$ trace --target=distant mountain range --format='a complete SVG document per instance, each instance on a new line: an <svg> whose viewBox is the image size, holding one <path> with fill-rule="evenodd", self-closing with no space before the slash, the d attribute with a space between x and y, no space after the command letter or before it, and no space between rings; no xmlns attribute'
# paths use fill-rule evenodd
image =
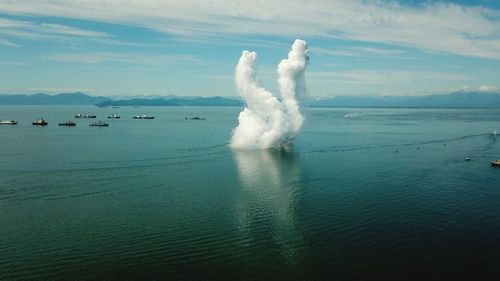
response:
<svg viewBox="0 0 500 281"><path fill-rule="evenodd" d="M102 97L97 97L91 96L78 92L75 93L62 93L55 95L50 95L41 93L29 95L21 94L0 94L0 105L94 105L111 100L110 98Z"/></svg>
<svg viewBox="0 0 500 281"><path fill-rule="evenodd" d="M493 108L500 107L500 93L468 92L461 91L447 94L420 96L384 96L380 97L352 96L341 96L330 98L318 98L310 101L310 106L317 107L391 107L432 108Z"/></svg>
<svg viewBox="0 0 500 281"><path fill-rule="evenodd" d="M378 97L356 96L343 96L323 98L311 98L309 101L309 106L314 107L403 107L452 108L479 108L483 107L492 108L500 107L500 93L468 92L462 91L448 94L421 96L388 96ZM86 105L109 106L241 106L242 102L240 98L227 97L181 97L171 96L159 98L145 98L123 99L116 100L106 97L96 97L77 92L78 93L63 93L55 95L39 94L28 95L10 94L0 94L0 105Z"/></svg>
<svg viewBox="0 0 500 281"><path fill-rule="evenodd" d="M96 104L99 106L238 106L242 104L241 100L236 98L214 97L170 97L166 98L138 99L109 100Z"/></svg>

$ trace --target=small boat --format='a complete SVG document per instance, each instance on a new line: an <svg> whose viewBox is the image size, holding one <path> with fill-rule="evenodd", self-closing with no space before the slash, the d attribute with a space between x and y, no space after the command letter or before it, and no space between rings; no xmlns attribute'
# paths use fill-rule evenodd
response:
<svg viewBox="0 0 500 281"><path fill-rule="evenodd" d="M492 166L500 166L500 159L496 159L498 160L492 160L491 163Z"/></svg>
<svg viewBox="0 0 500 281"><path fill-rule="evenodd" d="M106 118L113 119L117 119L122 118L120 116L116 114L113 114L109 116Z"/></svg>
<svg viewBox="0 0 500 281"><path fill-rule="evenodd" d="M470 157L466 157L465 156L464 161L469 161L472 159Z"/></svg>
<svg viewBox="0 0 500 281"><path fill-rule="evenodd" d="M38 119L37 119L32 122L32 125L43 126L47 125L48 123L47 121L42 118Z"/></svg>
<svg viewBox="0 0 500 281"><path fill-rule="evenodd" d="M0 120L0 125L16 125L17 123L17 121L13 120Z"/></svg>
<svg viewBox="0 0 500 281"><path fill-rule="evenodd" d="M156 117L152 116L142 115L137 115L139 116L134 116L133 119L153 119Z"/></svg>
<svg viewBox="0 0 500 281"><path fill-rule="evenodd" d="M97 121L99 122L94 122L89 125L89 126L102 127L107 127L110 125L106 123L101 121Z"/></svg>
<svg viewBox="0 0 500 281"><path fill-rule="evenodd" d="M76 118L96 118L96 115L84 114L80 114L80 113L74 116Z"/></svg>
<svg viewBox="0 0 500 281"><path fill-rule="evenodd" d="M201 117L195 116L197 117L190 117L189 120L204 120L207 118ZM186 121L188 118L189 117L185 117Z"/></svg>
<svg viewBox="0 0 500 281"><path fill-rule="evenodd" d="M71 121L67 121L67 122L57 124L60 126L76 126L76 123Z"/></svg>

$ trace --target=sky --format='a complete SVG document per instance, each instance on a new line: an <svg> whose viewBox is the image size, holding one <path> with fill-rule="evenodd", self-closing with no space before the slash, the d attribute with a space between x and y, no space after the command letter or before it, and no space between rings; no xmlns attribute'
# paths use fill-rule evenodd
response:
<svg viewBox="0 0 500 281"><path fill-rule="evenodd" d="M276 66L286 57L291 45L296 38L307 40L310 50L310 62L306 74L309 96L365 95L364 96L440 94L464 90L498 93L500 85L500 1L491 0L475 1L444 1L294 0L215 0L207 1L185 0L179 1L161 0L0 0L0 94L77 92L116 97L147 96L237 96L234 81L234 70L242 51L249 50L258 52L258 78L263 86L272 90L277 90Z"/></svg>

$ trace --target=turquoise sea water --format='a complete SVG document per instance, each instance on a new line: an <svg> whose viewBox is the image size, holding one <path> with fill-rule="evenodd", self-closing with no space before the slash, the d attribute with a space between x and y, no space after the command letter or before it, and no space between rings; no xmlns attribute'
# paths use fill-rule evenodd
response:
<svg viewBox="0 0 500 281"><path fill-rule="evenodd" d="M489 161L500 157L500 141L491 132L500 128L500 109L360 109L340 108L308 109L306 123L291 152L265 151L234 151L227 147L231 131L236 126L239 107L174 107L110 108L47 106L1 106L0 119L17 119L19 125L0 125L0 280L382 280L440 280L448 278L488 279L497 280L500 276L500 169L491 167ZM99 119L111 123L109 128L88 127L89 123ZM76 113L95 113L98 119L72 119ZM45 127L32 126L31 121L42 116L50 123ZM141 114L157 116L155 120L135 120L130 117ZM58 127L57 123L69 120L77 121L77 127ZM122 115L118 120L105 119L112 113ZM207 120L185 120L196 115Z"/></svg>

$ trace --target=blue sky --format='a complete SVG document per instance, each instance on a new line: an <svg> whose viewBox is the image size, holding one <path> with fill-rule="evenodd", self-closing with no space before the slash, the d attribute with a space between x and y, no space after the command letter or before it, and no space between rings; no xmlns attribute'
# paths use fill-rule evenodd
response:
<svg viewBox="0 0 500 281"><path fill-rule="evenodd" d="M500 85L500 1L390 1L322 0L300 1L287 0L263 1L203 1L185 0L181 1L101 0L75 1L53 0L0 0L0 93L51 93L81 91L92 95L123 96L158 95L237 96L233 80L234 68L243 49L258 52L258 77L262 84L272 90L276 89L276 65L286 56L293 39L298 38L306 40L310 47L310 63L306 75L310 96L362 95L416 95L442 93L466 89L497 93Z"/></svg>

